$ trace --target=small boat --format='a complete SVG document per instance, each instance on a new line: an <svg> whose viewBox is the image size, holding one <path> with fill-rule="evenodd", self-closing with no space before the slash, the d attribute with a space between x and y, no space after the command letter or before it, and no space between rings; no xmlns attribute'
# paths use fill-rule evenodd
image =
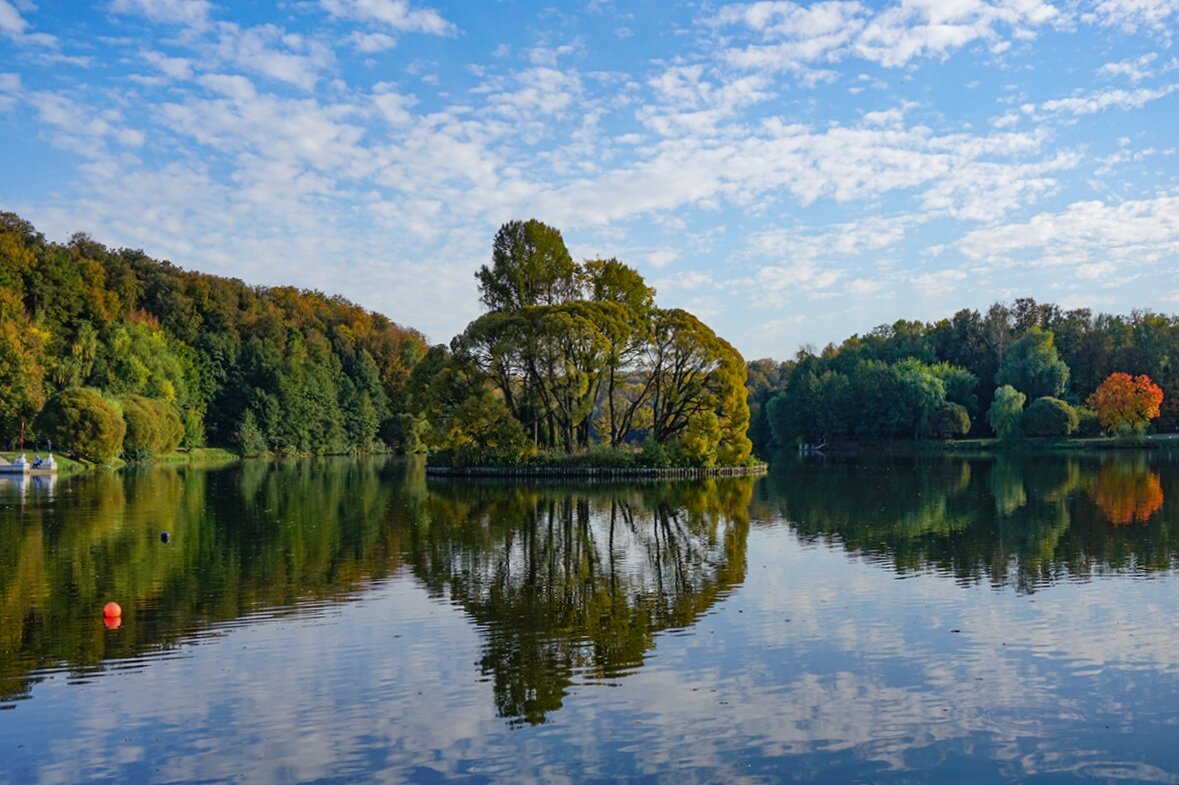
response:
<svg viewBox="0 0 1179 785"><path fill-rule="evenodd" d="M34 475L47 475L56 474L58 470L58 466L51 453L44 459L39 457L32 463L28 473Z"/></svg>
<svg viewBox="0 0 1179 785"><path fill-rule="evenodd" d="M4 473L13 474L18 473L22 474L27 473L31 470L32 466L28 461L25 454L21 453L13 462L7 462L0 458L0 473Z"/></svg>

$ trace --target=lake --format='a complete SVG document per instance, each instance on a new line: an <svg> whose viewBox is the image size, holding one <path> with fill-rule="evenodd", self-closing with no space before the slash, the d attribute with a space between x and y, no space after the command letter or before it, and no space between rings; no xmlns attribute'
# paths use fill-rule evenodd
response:
<svg viewBox="0 0 1179 785"><path fill-rule="evenodd" d="M625 484L477 481L427 478L419 462L343 459L144 469L32 482L0 477L0 783L368 783L1179 782L1179 453L1152 451L1060 457L782 458L761 478ZM102 607L112 600L123 606L121 619L104 621Z"/></svg>

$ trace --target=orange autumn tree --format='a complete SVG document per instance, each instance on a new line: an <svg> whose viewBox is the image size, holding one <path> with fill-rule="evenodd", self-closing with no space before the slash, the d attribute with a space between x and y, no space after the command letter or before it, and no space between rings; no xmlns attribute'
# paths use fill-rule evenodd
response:
<svg viewBox="0 0 1179 785"><path fill-rule="evenodd" d="M1148 423L1159 416L1163 395L1162 389L1145 374L1134 377L1127 373L1114 372L1095 391L1091 400L1103 429L1108 433L1113 433L1123 428L1129 428L1140 433L1144 431Z"/></svg>

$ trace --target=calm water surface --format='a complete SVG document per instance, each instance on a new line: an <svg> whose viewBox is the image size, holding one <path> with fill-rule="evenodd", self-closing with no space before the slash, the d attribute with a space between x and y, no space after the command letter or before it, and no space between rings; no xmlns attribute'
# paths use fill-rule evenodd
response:
<svg viewBox="0 0 1179 785"><path fill-rule="evenodd" d="M630 486L484 483L426 480L420 466L344 459L206 469L170 468L33 483L0 478L0 783L885 782L1179 782L1179 469L1174 455L1160 452L1073 458L782 460L762 479ZM100 609L113 599L125 609L120 626L105 626Z"/></svg>

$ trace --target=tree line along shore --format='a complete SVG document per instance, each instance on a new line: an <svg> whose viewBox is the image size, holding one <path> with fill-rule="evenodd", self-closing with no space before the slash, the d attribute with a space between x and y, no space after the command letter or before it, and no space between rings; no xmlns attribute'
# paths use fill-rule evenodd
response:
<svg viewBox="0 0 1179 785"><path fill-rule="evenodd" d="M1179 318L1138 310L1127 316L1096 314L1085 308L1068 310L1023 297L1012 304L995 303L984 313L966 308L937 322L898 321L817 351L805 348L789 361L757 360L749 363L750 436L758 446L827 442L836 445L878 445L917 440L998 439L1004 446L1046 439L1117 437L1121 443L1141 443L1147 434L1170 434L1179 429L1179 368Z"/></svg>
<svg viewBox="0 0 1179 785"><path fill-rule="evenodd" d="M1179 321L1144 311L1120 318L1022 300L928 324L902 321L786 361L746 360L694 314L656 306L654 291L634 268L616 259L573 260L558 230L535 220L506 222L493 237L490 262L475 273L484 312L448 343L431 346L421 333L336 296L288 287L255 287L236 279L191 272L132 249L110 249L80 233L61 243L46 240L31 224L13 213L0 213L0 436L10 445L47 446L92 463L155 459L181 452L243 455L426 452L435 466L633 470L752 466L752 448L807 444L880 445L897 441L1113 433L1129 436L1176 427L1174 354L1179 342Z"/></svg>

